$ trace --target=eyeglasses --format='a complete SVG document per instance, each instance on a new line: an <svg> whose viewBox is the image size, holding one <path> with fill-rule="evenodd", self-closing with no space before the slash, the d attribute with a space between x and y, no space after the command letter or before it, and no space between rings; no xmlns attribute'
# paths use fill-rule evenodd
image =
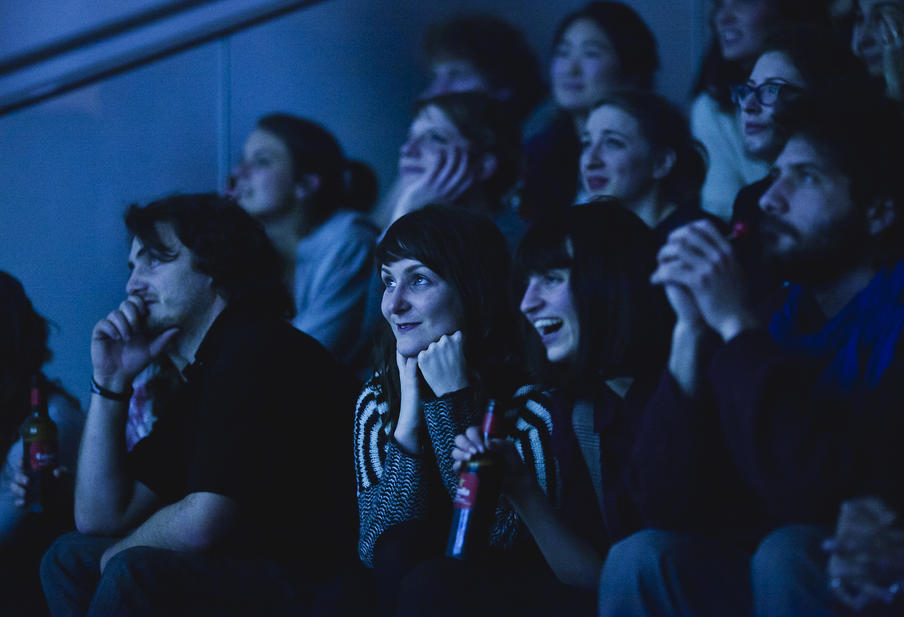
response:
<svg viewBox="0 0 904 617"><path fill-rule="evenodd" d="M764 106L773 106L780 99L785 100L789 100L800 94L803 90L796 86L790 84L778 82L766 82L756 86L752 86L748 84L742 84L731 86L731 99L735 105L741 106L750 94L753 93L757 101Z"/></svg>

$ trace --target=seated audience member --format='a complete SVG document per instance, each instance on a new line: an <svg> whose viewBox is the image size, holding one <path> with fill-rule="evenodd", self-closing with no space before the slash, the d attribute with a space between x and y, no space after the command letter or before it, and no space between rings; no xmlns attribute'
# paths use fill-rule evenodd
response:
<svg viewBox="0 0 904 617"><path fill-rule="evenodd" d="M581 189L579 160L580 156L579 135L589 110L603 96L615 89L651 90L659 62L656 40L643 19L628 4L612 1L595 1L568 15L559 23L554 37L550 77L552 94L557 111L549 123L525 144L525 165L520 210L521 217L531 222L549 209L557 210L587 200Z"/></svg>
<svg viewBox="0 0 904 617"><path fill-rule="evenodd" d="M864 63L870 74L881 81L889 97L900 102L904 100L904 37L904 3L900 0L855 0L854 21L852 32L851 45L854 52Z"/></svg>
<svg viewBox="0 0 904 617"><path fill-rule="evenodd" d="M430 25L423 40L423 52L430 66L432 79L420 98L427 98L452 92L476 91L485 93L507 104L521 124L545 95L545 90L537 58L521 31L509 23L494 15L477 13L458 16Z"/></svg>
<svg viewBox="0 0 904 617"><path fill-rule="evenodd" d="M373 568L382 614L394 614L397 588L404 573L419 562L443 555L459 476L453 466L452 451L454 436L480 420L491 402L515 416L513 438L520 455L532 463L538 484L545 487L547 470L551 469L544 419L531 412L530 397L523 397L511 408L512 395L523 382L515 317L507 295L510 260L501 234L486 216L447 206L429 206L399 218L387 231L377 248L377 260L385 287L382 302L382 324L374 374L358 398L355 420L355 447L360 525L358 548L362 563ZM490 541L495 553L516 551L523 533L518 518L505 501L500 501Z"/></svg>
<svg viewBox="0 0 904 617"><path fill-rule="evenodd" d="M35 311L20 282L8 273L0 271L0 386L0 451L3 455L0 471L0 556L0 613L7 615L46 615L38 573L40 557L56 536L72 528L72 478L84 417L78 403L57 384L48 380L40 369L50 358L47 321ZM56 425L58 433L58 463L56 485L43 488L48 492L43 513L33 513L26 509L25 492L29 483L23 469L22 425L31 412L30 389L33 382L38 385L50 418Z"/></svg>
<svg viewBox="0 0 904 617"><path fill-rule="evenodd" d="M350 465L346 465L343 411L354 397L354 383L343 367L315 340L289 326L293 302L284 282L282 261L260 225L242 209L212 194L175 196L126 211L125 222L132 238L125 300L95 326L91 339L92 392L78 464L75 492L75 532L60 537L47 552L41 564L41 580L52 615L217 615L280 614L289 607L302 613L314 586L354 552ZM157 421L152 432L127 453L125 426L132 379L152 361L170 363L182 377L166 395L154 399ZM298 460L298 443L316 439L316 456L309 465Z"/></svg>
<svg viewBox="0 0 904 617"><path fill-rule="evenodd" d="M402 614L441 615L447 606L469 606L468 615L595 615L595 589L603 557L611 544L639 528L621 477L632 447L634 427L664 364L671 318L663 292L649 284L657 247L653 234L638 217L618 206L579 205L563 211L561 215L537 223L524 238L517 253L515 278L525 330L536 356L537 384L520 389L518 396L532 399L531 408L553 431L548 437L557 467L553 504L507 440L484 442L476 426L457 436L452 454L458 465L488 448L498 453L505 462L503 493L527 526L544 558L540 563L520 563L503 572L480 568L454 576L450 568L429 582L417 573L402 586ZM438 589L437 580L447 583Z"/></svg>
<svg viewBox="0 0 904 617"><path fill-rule="evenodd" d="M391 217L391 221L428 204L443 204L470 209L490 216L501 230L512 251L523 232L523 223L514 212L503 206L503 196L513 186L520 169L520 129L516 121L501 103L480 92L460 92L436 96L418 101L407 138L400 150L399 166L401 189Z"/></svg>
<svg viewBox="0 0 904 617"><path fill-rule="evenodd" d="M231 195L240 206L261 222L283 259L296 309L293 325L317 340L343 362L350 365L360 364L362 348L369 347L372 321L366 319L367 295L371 281L373 253L377 231L362 210L369 210L376 197L376 180L372 170L362 163L347 160L334 136L313 121L285 114L271 114L260 119L245 143L242 161L235 169Z"/></svg>
<svg viewBox="0 0 904 617"><path fill-rule="evenodd" d="M664 98L654 93L638 91L622 91L605 96L590 112L582 131L581 177L590 199L602 196L613 197L655 231L657 243L661 245L670 231L688 222L705 216L700 209L700 191L706 172L703 148L691 135L687 121L679 109Z"/></svg>
<svg viewBox="0 0 904 617"><path fill-rule="evenodd" d="M709 158L706 180L702 192L702 208L726 221L732 218L732 206L739 189L768 175L768 164L761 159L749 154L744 147L744 132L738 122L737 112L732 103L730 87L746 79L768 36L775 30L795 24L806 23L829 27L826 0L713 0L711 16L712 43L703 60L693 91L693 100L690 116L693 134L704 144Z"/></svg>
<svg viewBox="0 0 904 617"><path fill-rule="evenodd" d="M899 408L904 364L898 354L904 322L904 264L901 260L901 170L904 166L904 127L895 105L864 92L838 92L818 105L789 104L782 121L789 138L773 165L772 182L761 198L763 250L789 285L777 299L780 308L763 321L745 296L731 245L708 223L693 223L674 232L661 252L653 282L664 285L677 317L668 372L645 413L633 466L636 499L647 523L670 531L644 531L613 547L602 574L600 601L602 615L745 615L754 610L756 615L845 615L831 599L820 542L829 535L843 500L875 494L901 512L900 473L904 466L899 438L904 428ZM699 346L708 330L720 339L712 354Z"/></svg>
<svg viewBox="0 0 904 617"><path fill-rule="evenodd" d="M746 82L732 86L732 98L738 109L745 151L751 156L771 164L784 145L786 137L776 119L785 102L802 97L815 101L830 99L839 91L862 92L876 89L862 65L832 31L814 26L800 25L778 31L768 38ZM768 176L741 189L733 205L732 218L733 222L744 221L747 232L743 240L735 243L737 254L743 266L754 298L760 296L779 283L773 274L768 272L758 248L761 244L759 222L763 214L757 202L772 182Z"/></svg>

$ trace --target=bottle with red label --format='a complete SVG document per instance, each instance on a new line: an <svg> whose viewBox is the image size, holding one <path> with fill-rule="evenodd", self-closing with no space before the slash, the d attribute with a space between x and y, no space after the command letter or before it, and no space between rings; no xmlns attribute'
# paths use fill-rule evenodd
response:
<svg viewBox="0 0 904 617"><path fill-rule="evenodd" d="M446 556L466 560L479 556L489 548L490 535L495 518L495 512L500 492L502 475L502 464L496 455L487 452L473 455L461 468L459 482L453 502L453 515L447 545ZM483 422L482 430L485 444L491 437L499 437L498 425L493 406L494 402L490 401Z"/></svg>
<svg viewBox="0 0 904 617"><path fill-rule="evenodd" d="M53 471L58 466L58 433L56 425L49 417L45 398L37 380L33 379L30 391L31 413L22 426L21 432L23 443L23 469L29 480L26 495L26 508L32 512L43 512L48 506L54 483Z"/></svg>

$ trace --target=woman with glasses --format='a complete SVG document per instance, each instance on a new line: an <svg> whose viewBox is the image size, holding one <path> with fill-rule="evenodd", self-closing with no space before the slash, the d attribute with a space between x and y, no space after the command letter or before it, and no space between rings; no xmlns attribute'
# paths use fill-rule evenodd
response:
<svg viewBox="0 0 904 617"><path fill-rule="evenodd" d="M731 207L737 193L742 187L764 176L768 170L764 162L747 154L730 93L730 86L743 80L747 77L767 38L778 28L794 24L828 24L825 0L713 0L711 22L714 37L712 45L703 62L693 93L695 97L691 109L691 125L693 133L705 146L709 156L707 176L702 191L702 208L726 220L731 218Z"/></svg>
<svg viewBox="0 0 904 617"><path fill-rule="evenodd" d="M780 121L783 105L794 99L812 99L815 104L842 91L863 91L873 86L867 73L845 44L829 30L812 26L800 26L779 31L767 40L746 82L732 86L732 99L738 109L739 121L744 148L749 156L769 164L784 147L786 139ZM760 297L782 282L768 272L759 255L759 222L761 213L758 201L772 181L768 176L740 189L732 208L732 221L745 221L748 231L743 241L736 243L736 250L746 271L752 297Z"/></svg>

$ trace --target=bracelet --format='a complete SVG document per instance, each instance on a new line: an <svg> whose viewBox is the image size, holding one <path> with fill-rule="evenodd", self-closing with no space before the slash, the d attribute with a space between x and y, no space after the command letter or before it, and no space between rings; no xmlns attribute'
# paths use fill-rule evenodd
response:
<svg viewBox="0 0 904 617"><path fill-rule="evenodd" d="M132 388L130 386L127 391L123 393L118 393L104 388L98 384L92 375L90 389L91 393L96 394L104 398L120 402L129 402L133 392Z"/></svg>

